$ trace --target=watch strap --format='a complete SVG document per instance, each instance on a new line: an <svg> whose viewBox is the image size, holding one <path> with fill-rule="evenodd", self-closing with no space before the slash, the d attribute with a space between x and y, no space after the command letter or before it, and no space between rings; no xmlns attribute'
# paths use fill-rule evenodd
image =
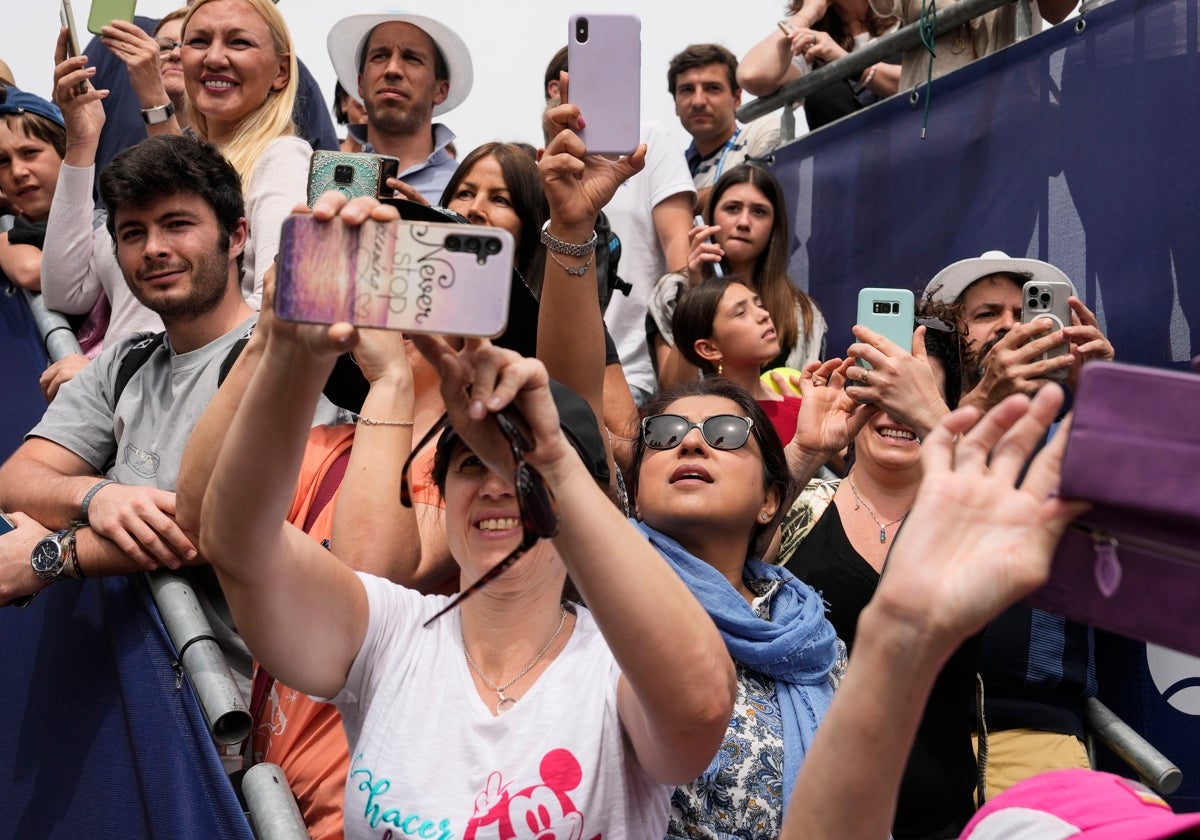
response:
<svg viewBox="0 0 1200 840"><path fill-rule="evenodd" d="M157 106L141 110L141 115L144 122L148 125L159 125L165 123L170 120L175 113L175 108L173 103L169 102L164 105Z"/></svg>

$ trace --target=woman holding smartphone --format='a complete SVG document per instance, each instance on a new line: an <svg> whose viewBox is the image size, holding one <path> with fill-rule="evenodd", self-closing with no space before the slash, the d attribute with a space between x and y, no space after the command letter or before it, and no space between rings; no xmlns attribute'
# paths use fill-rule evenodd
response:
<svg viewBox="0 0 1200 840"><path fill-rule="evenodd" d="M877 334L855 327L862 339L850 348L855 357L869 354L879 362L884 358L904 373L890 392L872 394L878 410L855 437L855 461L844 479L810 481L785 517L779 560L788 570L821 591L831 621L853 660L859 619L878 586L888 553L916 500L923 474L921 441L931 430L920 411L921 395L934 393L943 416L957 400L957 335L918 328L913 340L914 355ZM930 840L956 836L972 815L977 774L971 735L975 720L975 679L979 639L973 638L956 651L942 669L934 685L904 772L892 833L897 840Z"/></svg>
<svg viewBox="0 0 1200 840"><path fill-rule="evenodd" d="M262 279L278 251L280 226L293 207L306 201L308 168L313 148L296 134L292 116L298 84L297 64L290 32L272 0L198 0L189 6L182 25L180 53L186 102L182 112L183 121L202 138L217 145L241 175L251 233L244 260L243 295L257 309L262 298ZM161 102L142 111L149 133L179 132L174 103L164 91ZM148 41L135 46L127 27L116 24L103 28L116 52L130 62L146 51ZM84 58L61 60L55 74L76 85L90 77ZM60 103L68 107L61 97L80 100L80 106L91 103L102 113L88 117L103 126L103 115L98 102L107 92L91 90L80 94L60 88ZM91 202L91 197L75 194L68 200ZM168 56L163 69L169 69L172 57ZM74 238L81 238L83 231L72 231ZM85 266L73 266L80 272L88 271Z"/></svg>
<svg viewBox="0 0 1200 840"><path fill-rule="evenodd" d="M713 187L705 217L708 224L695 226L690 233L692 245L687 264L688 284L693 287L706 277L714 275L718 266L722 275L738 277L758 295L772 319L780 345L780 353L766 363L765 368L784 367L800 370L823 356L827 325L816 303L793 283L787 272L790 236L782 190L777 180L766 170L753 165L741 165L726 171ZM663 301L663 305L653 307L652 314L664 336L669 332L674 302Z"/></svg>

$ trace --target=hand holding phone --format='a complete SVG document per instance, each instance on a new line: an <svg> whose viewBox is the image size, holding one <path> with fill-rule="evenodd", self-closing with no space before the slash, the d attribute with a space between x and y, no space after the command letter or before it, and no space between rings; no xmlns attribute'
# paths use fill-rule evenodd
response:
<svg viewBox="0 0 1200 840"><path fill-rule="evenodd" d="M89 32L100 36L102 27L108 25L115 20L122 20L133 23L136 0L91 0L90 10L87 27Z"/></svg>
<svg viewBox="0 0 1200 840"><path fill-rule="evenodd" d="M369 220L358 226L348 225L338 218L322 222L310 216L290 216L283 224L274 311L285 320L323 324L347 322L357 326L396 329L408 332L491 337L501 334L507 324L514 242L508 231L493 227L395 220L388 222Z"/></svg>
<svg viewBox="0 0 1200 840"><path fill-rule="evenodd" d="M591 154L633 154L640 142L640 114L641 56L640 19L632 14L577 14L570 18L568 46L568 63L570 75L570 101L579 107L587 126L578 133Z"/></svg>
<svg viewBox="0 0 1200 840"><path fill-rule="evenodd" d="M719 260L711 263L715 277L724 277L724 272ZM695 227L705 227L709 225L699 213L693 219ZM709 236L703 241L707 243L714 243L713 237Z"/></svg>
<svg viewBox="0 0 1200 840"><path fill-rule="evenodd" d="M78 58L81 54L78 36L75 25L72 7L70 0L61 0L60 9L60 25L67 30L67 58ZM76 86L74 91L76 95L82 95L88 92L88 83L84 80Z"/></svg>
<svg viewBox="0 0 1200 840"><path fill-rule="evenodd" d="M386 186L388 178L394 178L398 174L400 161L397 157L365 153L349 153L318 150L313 153L310 162L307 202L311 208L318 197L325 192L332 190L340 192L350 198L365 196L381 198L390 197L393 192Z"/></svg>
<svg viewBox="0 0 1200 840"><path fill-rule="evenodd" d="M1024 284L1022 292L1022 323L1026 324L1041 319L1053 322L1053 331L1060 330L1071 324L1071 312L1068 299L1073 292L1069 284L1061 281L1049 281L1029 280ZM1031 362L1062 357L1070 352L1069 343L1064 341L1042 354ZM1069 368L1063 367L1046 373L1044 378L1059 380L1067 379Z"/></svg>
<svg viewBox="0 0 1200 840"><path fill-rule="evenodd" d="M865 288L859 291L856 323L866 327L888 339L906 351L912 346L915 325L914 314L915 303L913 292L907 289ZM856 364L869 370L873 367L863 359L856 359Z"/></svg>

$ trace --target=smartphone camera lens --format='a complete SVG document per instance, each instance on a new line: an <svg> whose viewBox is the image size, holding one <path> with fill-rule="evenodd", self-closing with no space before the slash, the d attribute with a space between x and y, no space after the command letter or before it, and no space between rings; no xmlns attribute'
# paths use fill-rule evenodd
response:
<svg viewBox="0 0 1200 840"><path fill-rule="evenodd" d="M447 251L458 252L462 250L462 243L461 238L457 235L452 234L445 237L443 244Z"/></svg>
<svg viewBox="0 0 1200 840"><path fill-rule="evenodd" d="M353 182L354 178L354 170L353 166L346 164L340 164L335 166L334 173L334 182L340 184L348 184Z"/></svg>
<svg viewBox="0 0 1200 840"><path fill-rule="evenodd" d="M1048 306L1050 302L1052 296L1048 293L1042 293L1040 297L1042 304Z"/></svg>
<svg viewBox="0 0 1200 840"><path fill-rule="evenodd" d="M501 244L499 240L489 238L484 241L485 249L485 253L492 255L500 253L501 249Z"/></svg>
<svg viewBox="0 0 1200 840"><path fill-rule="evenodd" d="M576 41L581 44L587 42L589 33L589 23L587 18L582 17L577 19L576 23L575 32Z"/></svg>
<svg viewBox="0 0 1200 840"><path fill-rule="evenodd" d="M471 253L479 253L481 244L479 239L475 237L471 237L466 240L466 250Z"/></svg>

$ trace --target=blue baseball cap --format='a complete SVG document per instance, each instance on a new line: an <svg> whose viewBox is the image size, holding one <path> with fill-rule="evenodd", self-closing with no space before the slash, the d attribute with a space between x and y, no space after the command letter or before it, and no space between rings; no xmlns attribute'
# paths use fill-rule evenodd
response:
<svg viewBox="0 0 1200 840"><path fill-rule="evenodd" d="M65 122L61 111L55 104L31 93L23 91L14 86L4 85L5 100L0 105L0 114L13 114L32 113L50 120L59 126L65 129Z"/></svg>

